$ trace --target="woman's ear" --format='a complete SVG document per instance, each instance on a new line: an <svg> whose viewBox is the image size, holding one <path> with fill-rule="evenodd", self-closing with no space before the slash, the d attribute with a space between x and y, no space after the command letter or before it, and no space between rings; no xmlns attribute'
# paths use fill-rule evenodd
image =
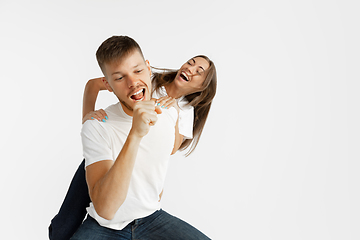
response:
<svg viewBox="0 0 360 240"><path fill-rule="evenodd" d="M109 92L113 92L113 91L106 78L107 77L103 77L102 80L106 88Z"/></svg>

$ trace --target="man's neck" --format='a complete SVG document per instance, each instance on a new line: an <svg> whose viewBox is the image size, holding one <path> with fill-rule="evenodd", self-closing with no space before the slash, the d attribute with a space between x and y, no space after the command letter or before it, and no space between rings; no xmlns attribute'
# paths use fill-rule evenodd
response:
<svg viewBox="0 0 360 240"><path fill-rule="evenodd" d="M120 101L121 106L123 110L127 115L132 116L133 116L133 109L125 103L122 101Z"/></svg>

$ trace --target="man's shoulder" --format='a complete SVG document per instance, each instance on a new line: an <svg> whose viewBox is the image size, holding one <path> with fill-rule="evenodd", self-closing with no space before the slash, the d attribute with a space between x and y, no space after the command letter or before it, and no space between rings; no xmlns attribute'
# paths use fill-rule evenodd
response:
<svg viewBox="0 0 360 240"><path fill-rule="evenodd" d="M115 116L121 116L121 113L119 107L120 107L120 103L119 102L117 103L110 105L106 108L103 110L107 113L108 117L109 115L117 117Z"/></svg>
<svg viewBox="0 0 360 240"><path fill-rule="evenodd" d="M106 122L99 121L95 119L91 120L89 119L83 123L81 133L86 132L91 131L89 132L95 131L101 134L102 133L107 132L107 126ZM104 109L104 110L108 116L108 117L113 119L114 118L119 115L118 111L118 107L117 104L113 104Z"/></svg>
<svg viewBox="0 0 360 240"><path fill-rule="evenodd" d="M106 132L106 128L103 122L101 122L97 120L88 120L84 122L82 126L81 133L92 132L96 131L97 132L101 133Z"/></svg>
<svg viewBox="0 0 360 240"><path fill-rule="evenodd" d="M132 117L131 117L124 112L120 103L121 102L117 102L119 103L113 104L109 106L105 109L104 109L106 113L108 116L109 120L111 119L112 121L110 122L116 121L125 122L132 121ZM108 122L107 120L106 122Z"/></svg>
<svg viewBox="0 0 360 240"><path fill-rule="evenodd" d="M108 117L108 119L117 119L121 118L121 113L119 107L120 102L115 104L113 104L104 109ZM86 129L91 128L106 128L106 125L103 123L111 122L109 121L103 120L106 122L95 120L90 120L90 119L86 121L85 122L82 127Z"/></svg>
<svg viewBox="0 0 360 240"><path fill-rule="evenodd" d="M103 110L105 111L108 117L108 119L103 121L93 120L88 120L83 124L81 133L92 132L97 132L102 135L107 134L111 134L118 131L119 128L126 127L130 124L131 126L132 121L131 117L127 116L123 116L126 114L121 110L121 106L120 103L116 103L107 107L107 108Z"/></svg>
<svg viewBox="0 0 360 240"><path fill-rule="evenodd" d="M176 125L177 117L178 119L178 114L177 110L173 107L172 107L168 109L164 109L161 111L164 111L160 114L158 116L159 119L167 117L167 118L171 120L171 124Z"/></svg>

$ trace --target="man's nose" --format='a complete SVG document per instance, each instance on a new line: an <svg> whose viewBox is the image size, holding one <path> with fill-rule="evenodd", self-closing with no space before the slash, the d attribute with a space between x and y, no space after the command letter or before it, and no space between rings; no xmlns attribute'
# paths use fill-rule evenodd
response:
<svg viewBox="0 0 360 240"><path fill-rule="evenodd" d="M139 79L134 75L129 75L127 79L127 84L129 88L135 87L139 81Z"/></svg>

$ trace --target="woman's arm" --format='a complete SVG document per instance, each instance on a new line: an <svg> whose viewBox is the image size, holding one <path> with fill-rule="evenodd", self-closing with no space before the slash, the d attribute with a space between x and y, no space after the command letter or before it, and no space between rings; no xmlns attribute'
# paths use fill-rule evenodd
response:
<svg viewBox="0 0 360 240"><path fill-rule="evenodd" d="M99 78L97 78L89 80L86 85L84 90L83 101L83 119L85 118L86 114L87 114L95 109L95 103L97 98L98 92L102 90L106 90L106 89L103 82L103 77Z"/></svg>

